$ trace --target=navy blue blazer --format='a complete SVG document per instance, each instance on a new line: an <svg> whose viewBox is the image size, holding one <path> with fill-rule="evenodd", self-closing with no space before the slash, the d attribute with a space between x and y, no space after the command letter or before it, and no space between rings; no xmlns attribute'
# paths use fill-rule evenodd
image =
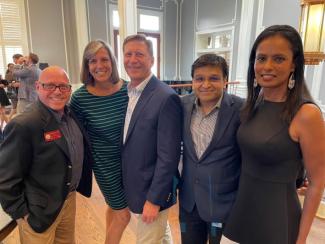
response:
<svg viewBox="0 0 325 244"><path fill-rule="evenodd" d="M191 117L194 106L194 102L196 98L193 93L182 98L182 103L184 116L183 135L183 144L184 148L183 155L183 167L179 194L180 206L190 213L196 204L200 217L207 222L220 222L225 223L235 199L237 191L240 172L241 162L240 151L236 141L236 133L240 123L239 112L243 102L241 98L224 93L219 112L217 121L217 125L211 142L200 159L197 158L190 128L191 122Z"/></svg>
<svg viewBox="0 0 325 244"><path fill-rule="evenodd" d="M173 193L173 179L177 173L178 163L179 163L182 127L182 114L180 98L173 90L154 76L152 77L143 91L133 112L122 151L122 163L123 183L128 204L131 211L135 213L142 213L144 204L146 200L160 206L160 210L166 209L174 204Z"/></svg>

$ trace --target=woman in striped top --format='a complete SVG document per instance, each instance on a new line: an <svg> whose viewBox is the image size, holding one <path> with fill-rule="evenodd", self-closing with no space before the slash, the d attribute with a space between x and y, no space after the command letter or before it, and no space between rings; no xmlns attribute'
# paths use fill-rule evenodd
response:
<svg viewBox="0 0 325 244"><path fill-rule="evenodd" d="M85 84L73 93L71 100L71 107L88 132L92 146L92 151L94 159L93 171L100 189L103 194L108 205L106 217L106 243L113 244L118 244L121 238L122 234L130 219L130 213L126 201L122 184L121 159L121 139L128 100L127 89L126 83L119 78L115 57L112 53L111 48L104 42L99 40L89 42L84 51L81 74L81 80Z"/></svg>

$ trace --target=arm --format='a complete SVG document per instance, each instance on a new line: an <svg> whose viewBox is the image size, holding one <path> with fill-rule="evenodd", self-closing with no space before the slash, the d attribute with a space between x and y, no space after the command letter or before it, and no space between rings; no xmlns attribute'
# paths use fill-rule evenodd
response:
<svg viewBox="0 0 325 244"><path fill-rule="evenodd" d="M325 184L325 125L320 111L314 104L305 104L300 109L292 122L290 130L296 139L298 139L303 155L305 167L307 171L307 175L309 180L309 185L306 192L300 224L297 243L305 243L312 224L313 219L315 215L323 193Z"/></svg>
<svg viewBox="0 0 325 244"><path fill-rule="evenodd" d="M151 215L157 216L161 205L162 207L169 200L173 182L173 178L176 174L180 156L182 117L182 111L179 97L175 94L167 98L160 111L159 115L157 131L157 160L152 183L147 194L147 200L144 207L143 218L146 218L146 215L153 216ZM149 217L149 222L154 219Z"/></svg>
<svg viewBox="0 0 325 244"><path fill-rule="evenodd" d="M13 76L19 78L24 78L29 76L34 72L28 67L26 66L21 69L15 68L13 71Z"/></svg>
<svg viewBox="0 0 325 244"><path fill-rule="evenodd" d="M26 128L20 125L15 121L13 121L7 125L4 132L5 134L5 139L0 148L0 201L3 208L13 219L18 219L23 217L28 214L28 209L24 194L24 179L28 173L29 167L30 169L32 148L30 145L28 137L26 134Z"/></svg>

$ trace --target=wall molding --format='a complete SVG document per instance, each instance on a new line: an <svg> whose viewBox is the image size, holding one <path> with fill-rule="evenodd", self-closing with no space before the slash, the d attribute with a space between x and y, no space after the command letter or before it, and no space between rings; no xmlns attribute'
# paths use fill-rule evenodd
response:
<svg viewBox="0 0 325 244"><path fill-rule="evenodd" d="M65 0L61 0L60 3L61 3L61 7L62 23L63 32L64 48L65 57L66 67L66 71L69 75L70 73L69 66L69 62L67 48L67 41L66 34L65 21L64 8L63 1Z"/></svg>
<svg viewBox="0 0 325 244"><path fill-rule="evenodd" d="M214 25L208 26L207 26L203 29L214 29L229 25L234 25L235 23L237 14L238 0L236 0L235 5L235 10L234 15L231 21L226 23ZM199 30L198 21L198 10L199 0L195 0L195 26L196 30L194 31L198 31Z"/></svg>
<svg viewBox="0 0 325 244"><path fill-rule="evenodd" d="M175 48L176 68L174 72L174 76L173 76L172 80L177 80L177 78L180 78L180 66L179 62L180 58L180 44L179 46L180 40L180 32L181 28L180 23L180 2L182 5L183 1L184 0L164 0L164 4L163 21L164 25L163 26L163 36L166 32L166 4L169 2L173 2L176 6L177 10L176 11L176 40L175 44L176 44ZM164 80L169 80L170 78L166 76L165 75L165 65L163 65L163 70L162 68ZM166 44L164 41L163 50L163 57L166 57Z"/></svg>
<svg viewBox="0 0 325 244"><path fill-rule="evenodd" d="M105 16L106 28L105 32L106 30L106 42L110 43L108 42L110 41L109 24L109 4L107 0L105 2Z"/></svg>
<svg viewBox="0 0 325 244"><path fill-rule="evenodd" d="M181 63L180 65L181 56L182 38L182 8L183 0L177 0L178 4L178 10L177 12L178 16L177 16L179 21L177 27L179 28L177 31L178 35L176 36L179 38L178 43L177 49L178 47L177 54L177 67L178 65L177 76L178 80L182 80L181 75Z"/></svg>
<svg viewBox="0 0 325 244"><path fill-rule="evenodd" d="M86 0L86 14L87 20L88 36L88 40L91 40L91 31L90 24L89 9L89 0Z"/></svg>
<svg viewBox="0 0 325 244"><path fill-rule="evenodd" d="M151 10L157 10L162 11L164 8L164 0L160 0L160 5L157 9L157 7L152 7L139 4L137 4L137 7L140 8ZM118 0L108 0L109 3L114 4L118 4Z"/></svg>
<svg viewBox="0 0 325 244"><path fill-rule="evenodd" d="M155 7L151 7L139 4L136 6L139 8L147 9L152 10L156 10L163 11L164 7L164 0L160 0L160 4L159 8Z"/></svg>
<svg viewBox="0 0 325 244"><path fill-rule="evenodd" d="M323 74L325 71L324 66L323 64L319 64L314 67L313 74L313 79L311 87L311 94L314 99L316 102L320 107L323 113L325 119L325 101L322 101L321 98L321 89L323 78Z"/></svg>
<svg viewBox="0 0 325 244"><path fill-rule="evenodd" d="M250 48L250 43L251 39L250 39L252 31L252 27L254 11L254 6L255 0L247 0L242 2L241 17L241 21L240 26L239 35L238 39L241 40L238 45L237 57L243 57L241 58L237 58L236 73L236 81L239 81L240 83L238 86L238 95L242 97L246 97L247 93L246 83L247 83L246 77L247 73L248 64L248 60ZM245 16L245 18L242 17Z"/></svg>
<svg viewBox="0 0 325 244"><path fill-rule="evenodd" d="M320 91L322 79L323 67L323 65L317 65L314 67L313 74L313 79L311 87L311 95L317 100L319 100Z"/></svg>
<svg viewBox="0 0 325 244"><path fill-rule="evenodd" d="M28 45L30 50L28 51L33 52L33 45L32 38L31 23L30 17L29 0L26 0L26 8L28 23L27 22L28 26L28 33L29 39L28 37L29 41L29 45Z"/></svg>
<svg viewBox="0 0 325 244"><path fill-rule="evenodd" d="M87 44L89 41L89 29L87 29L89 24L88 19L87 6L87 1L74 0L75 16L77 35L78 55L78 61L77 59L78 67L81 67L81 61L83 54L84 48Z"/></svg>
<svg viewBox="0 0 325 244"><path fill-rule="evenodd" d="M256 26L256 32L255 36L257 37L260 33L261 32L265 29L265 26L263 24L264 12L265 0L259 0L258 3L257 17Z"/></svg>

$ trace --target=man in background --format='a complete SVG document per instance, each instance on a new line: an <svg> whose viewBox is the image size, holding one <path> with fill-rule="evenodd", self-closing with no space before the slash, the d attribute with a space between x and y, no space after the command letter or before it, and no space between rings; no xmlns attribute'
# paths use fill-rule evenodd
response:
<svg viewBox="0 0 325 244"><path fill-rule="evenodd" d="M20 54L16 53L18 54L14 54L12 57L14 64L18 65L22 65L23 63L23 56L24 55Z"/></svg>
<svg viewBox="0 0 325 244"><path fill-rule="evenodd" d="M20 57L17 62L21 65L15 65L13 73L14 77L19 80L18 100L17 109L18 114L23 112L26 108L28 106L37 100L37 95L36 90L35 83L38 79L41 71L37 66L39 59L37 55L31 52L26 58Z"/></svg>

